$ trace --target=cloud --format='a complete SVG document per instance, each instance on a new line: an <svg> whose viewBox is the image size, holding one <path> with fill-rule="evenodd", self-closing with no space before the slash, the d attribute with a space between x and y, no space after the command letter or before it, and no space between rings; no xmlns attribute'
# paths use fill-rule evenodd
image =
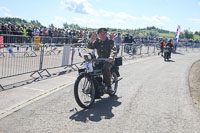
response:
<svg viewBox="0 0 200 133"><path fill-rule="evenodd" d="M92 18L88 16L84 16L82 17L73 17L72 20L73 22L79 25L85 27L89 27L87 26L91 27L96 28L100 27L105 26L105 21L102 21L102 19L98 17L94 17Z"/></svg>
<svg viewBox="0 0 200 133"><path fill-rule="evenodd" d="M54 16L52 23L53 23L55 27L57 27L62 28L64 23L66 23L66 21L69 25L70 21L69 20L60 16Z"/></svg>
<svg viewBox="0 0 200 133"><path fill-rule="evenodd" d="M129 29L133 29L141 27L151 26L155 26L159 28L167 28L169 22L167 22L171 20L170 19L166 17L135 17L127 14L127 17L126 15L124 16L120 13L118 14L116 14L111 17L107 17L110 15L95 16L91 17L92 16L75 16L70 20L74 23L79 25L83 27L89 27L87 26L94 28L105 27L114 28ZM155 19L156 18L158 19ZM165 21L166 20L168 21Z"/></svg>
<svg viewBox="0 0 200 133"><path fill-rule="evenodd" d="M89 27L87 26L94 28L104 27L115 28L120 25L120 28L127 28L127 24L125 20L118 19L114 19L107 17L106 18L106 22L104 18L103 20L102 17L94 16L96 17L84 16L82 17L74 17L73 16L72 21L75 23L79 25L85 27Z"/></svg>
<svg viewBox="0 0 200 133"><path fill-rule="evenodd" d="M102 9L97 12L98 15L97 16L108 19L112 18L111 21L117 21L119 23L128 23L127 20L131 22L140 21L151 24L155 24L159 25L163 27L164 23L167 22L171 22L170 18L169 18L165 16L159 16L145 17L147 16L138 17L131 15L128 14L124 12L119 12L117 13L109 11L103 10Z"/></svg>
<svg viewBox="0 0 200 133"><path fill-rule="evenodd" d="M115 13L115 17L120 19L127 20L138 20L139 18L128 14L124 12L118 12L120 13Z"/></svg>
<svg viewBox="0 0 200 133"><path fill-rule="evenodd" d="M107 11L102 9L100 10L99 11L99 15L97 16L99 16L102 15L100 16L110 17L114 15L115 15L115 13L110 11Z"/></svg>
<svg viewBox="0 0 200 133"><path fill-rule="evenodd" d="M6 7L0 7L0 14L2 14L2 16L8 17L12 17L11 13L10 15L10 10Z"/></svg>
<svg viewBox="0 0 200 133"><path fill-rule="evenodd" d="M99 9L94 9L91 4L90 5L91 0L61 0L62 9L63 8L76 13L79 13L75 15L74 16L71 20L71 22L79 25L85 27L89 26L95 28L101 27L120 28L133 28L144 27L143 23L144 24L150 26L156 26L160 28L162 28L166 27L166 25L172 22L169 17L163 16L153 16L149 17L145 16L134 16L125 12L115 12L102 9L98 10ZM87 14L85 15L77 15L79 14Z"/></svg>
<svg viewBox="0 0 200 133"><path fill-rule="evenodd" d="M200 1L196 4L198 4L199 7L200 5Z"/></svg>
<svg viewBox="0 0 200 133"><path fill-rule="evenodd" d="M195 18L193 19L188 19L191 21L195 23L199 23L200 25L200 18Z"/></svg>
<svg viewBox="0 0 200 133"><path fill-rule="evenodd" d="M90 3L86 0L61 0L61 7L65 9L69 9L67 10L82 14L94 14L94 9L92 8Z"/></svg>
<svg viewBox="0 0 200 133"><path fill-rule="evenodd" d="M0 11L5 12L10 12L10 10L8 8L4 7L0 7Z"/></svg>
<svg viewBox="0 0 200 133"><path fill-rule="evenodd" d="M165 21L169 22L170 20L168 17L164 16L158 16L146 17L144 16L138 19L144 20L150 22L158 22Z"/></svg>

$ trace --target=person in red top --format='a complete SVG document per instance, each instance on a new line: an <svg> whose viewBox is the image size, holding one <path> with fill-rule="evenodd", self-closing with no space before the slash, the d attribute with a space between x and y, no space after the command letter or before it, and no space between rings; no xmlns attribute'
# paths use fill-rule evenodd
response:
<svg viewBox="0 0 200 133"><path fill-rule="evenodd" d="M165 45L165 41L164 38L160 45L160 53L159 51L158 56L161 52L161 56L163 56L163 52Z"/></svg>

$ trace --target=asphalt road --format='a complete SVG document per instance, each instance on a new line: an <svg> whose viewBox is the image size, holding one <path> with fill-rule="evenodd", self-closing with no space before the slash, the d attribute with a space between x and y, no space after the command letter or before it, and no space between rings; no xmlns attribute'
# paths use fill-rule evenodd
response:
<svg viewBox="0 0 200 133"><path fill-rule="evenodd" d="M173 54L171 62L164 62L162 58L158 56L136 60L128 61L120 68L120 72L123 79L119 83L117 95L111 98L105 95L101 100L97 100L91 108L87 110L82 110L76 103L73 96L73 84L65 88L39 100L19 110L0 120L0 133L66 133L83 132L92 133L97 132L101 133L106 132L115 132L148 133L200 133L200 114L194 106L190 93L188 82L188 73L192 63L200 58L200 53L185 53Z"/></svg>

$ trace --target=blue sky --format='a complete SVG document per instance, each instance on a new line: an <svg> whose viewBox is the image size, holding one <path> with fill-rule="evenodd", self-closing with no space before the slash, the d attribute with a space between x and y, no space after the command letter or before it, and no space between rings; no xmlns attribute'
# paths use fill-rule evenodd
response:
<svg viewBox="0 0 200 133"><path fill-rule="evenodd" d="M57 27L62 27L64 22L66 22L69 24L77 24L83 27L88 27L97 28L101 27L120 28L125 29L127 28L132 29L143 28L149 26L155 26L159 28L166 29L174 32L179 24L181 26L181 30L200 31L200 0L0 0L0 17L18 17L29 21L32 20L37 20L46 26L53 24Z"/></svg>

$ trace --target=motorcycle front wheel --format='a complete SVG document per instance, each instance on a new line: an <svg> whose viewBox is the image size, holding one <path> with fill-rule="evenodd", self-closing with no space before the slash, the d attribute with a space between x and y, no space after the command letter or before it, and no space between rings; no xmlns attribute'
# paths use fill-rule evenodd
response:
<svg viewBox="0 0 200 133"><path fill-rule="evenodd" d="M93 82L86 74L83 74L79 75L79 76L75 82L74 87L74 93L75 99L78 105L83 108L86 109L88 108L94 103L95 99L95 90Z"/></svg>

